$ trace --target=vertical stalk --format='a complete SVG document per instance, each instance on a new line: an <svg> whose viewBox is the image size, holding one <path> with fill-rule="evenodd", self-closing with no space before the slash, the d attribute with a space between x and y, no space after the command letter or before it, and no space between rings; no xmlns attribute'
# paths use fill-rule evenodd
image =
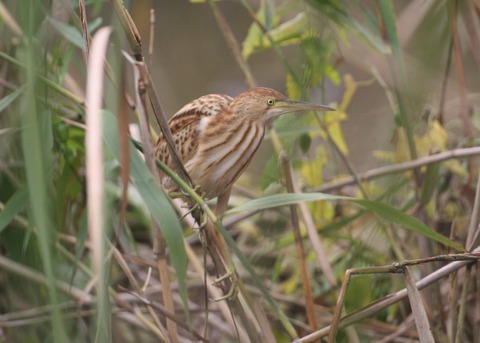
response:
<svg viewBox="0 0 480 343"><path fill-rule="evenodd" d="M54 260L52 254L52 244L55 240L52 230L52 220L49 215L50 211L48 189L51 182L47 172L47 166L50 161L48 142L45 138L51 136L48 114L42 108L37 99L40 90L37 82L38 62L39 51L35 46L33 34L37 31L34 27L36 10L36 2L21 1L18 8L26 12L24 27L26 35L25 40L25 46L26 86L23 107L21 104L21 121L22 127L21 134L25 171L29 194L29 200L33 226L38 230L37 241L43 269L47 280L46 287L51 310L52 340L59 343L67 341L63 320L60 312L58 295L55 286Z"/></svg>
<svg viewBox="0 0 480 343"><path fill-rule="evenodd" d="M107 252L105 238L105 183L102 129L103 85L104 65L111 28L101 28L94 38L88 63L87 94L86 100L87 104L86 119L87 130L85 139L86 149L87 191L87 202L89 235L92 245L92 261L94 273L97 280L97 329L95 342L111 342L111 325L109 295L108 290Z"/></svg>

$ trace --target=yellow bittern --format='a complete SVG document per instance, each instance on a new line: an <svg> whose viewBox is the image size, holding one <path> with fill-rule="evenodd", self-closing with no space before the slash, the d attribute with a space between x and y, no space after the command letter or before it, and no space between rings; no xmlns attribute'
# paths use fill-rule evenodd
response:
<svg viewBox="0 0 480 343"><path fill-rule="evenodd" d="M249 164L263 139L265 132L274 119L285 113L303 111L329 111L334 109L324 105L314 104L292 100L287 98L279 92L269 88L257 87L242 93L234 98L226 95L214 94L206 95L194 100L183 107L170 119L169 123L180 158L192 180L204 194L205 198L210 199L221 195L229 189ZM156 146L156 157L163 161L167 166L173 169L173 163L167 148L167 144L163 136L160 136ZM169 191L174 191L178 189L173 180L162 175L162 184Z"/></svg>

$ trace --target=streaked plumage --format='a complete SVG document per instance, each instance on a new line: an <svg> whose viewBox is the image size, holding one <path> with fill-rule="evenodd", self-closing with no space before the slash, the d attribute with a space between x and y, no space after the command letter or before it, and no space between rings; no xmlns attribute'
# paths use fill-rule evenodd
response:
<svg viewBox="0 0 480 343"><path fill-rule="evenodd" d="M263 139L265 132L272 120L284 113L305 110L333 110L323 105L308 104L287 99L280 93L272 89L259 87L247 91L234 98L224 95L214 94L203 96L187 104L172 117L169 122L179 156L193 181L205 194L205 198L213 198L219 195L234 183L248 165ZM174 168L164 138L160 135L156 147L156 156L170 167ZM170 191L176 190L176 186L171 179L162 175L162 183L165 188Z"/></svg>

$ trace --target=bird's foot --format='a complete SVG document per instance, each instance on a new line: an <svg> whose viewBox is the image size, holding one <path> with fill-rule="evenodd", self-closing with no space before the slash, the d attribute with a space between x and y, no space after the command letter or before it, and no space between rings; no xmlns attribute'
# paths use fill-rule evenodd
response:
<svg viewBox="0 0 480 343"><path fill-rule="evenodd" d="M192 204L186 201L181 206L181 207L189 210L181 216L179 220L182 220L188 215L193 213L193 217L197 220L199 230L203 228L207 223L208 219L200 209L199 203ZM169 192L169 196L173 199L190 197L190 195L186 193L182 190L178 191ZM201 185L195 185L194 190L199 196L203 198L206 193L201 190ZM198 210L197 214L194 212ZM200 217L198 221L197 217Z"/></svg>
<svg viewBox="0 0 480 343"><path fill-rule="evenodd" d="M226 280L230 281L229 289L227 293L222 296L213 299L213 301L217 302L225 300L231 300L235 299L238 293L238 289L237 278L235 272L229 271L212 282L214 283L211 284L218 287L220 287L222 282Z"/></svg>
<svg viewBox="0 0 480 343"><path fill-rule="evenodd" d="M172 191L168 193L170 198L174 199L187 197L191 196L182 189L178 190L180 191ZM201 186L199 185L195 185L195 186L193 189L197 194L203 198L204 197L206 193L201 190Z"/></svg>

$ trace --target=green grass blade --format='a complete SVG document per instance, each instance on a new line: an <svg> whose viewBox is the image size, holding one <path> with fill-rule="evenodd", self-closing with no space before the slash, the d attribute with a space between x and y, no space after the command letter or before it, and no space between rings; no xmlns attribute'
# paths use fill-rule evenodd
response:
<svg viewBox="0 0 480 343"><path fill-rule="evenodd" d="M381 202L363 199L340 196L336 196L322 193L292 193L288 194L278 194L249 201L241 205L226 212L226 215L255 209L260 210L289 205L294 204L299 202L345 200L353 202L373 212L383 218L398 224L411 231L436 241L448 247L454 248L459 251L464 251L463 247L444 236L434 231L414 217L407 214Z"/></svg>
<svg viewBox="0 0 480 343"><path fill-rule="evenodd" d="M52 244L55 240L53 236L52 223L50 216L50 197L48 193L48 187L51 183L47 171L47 166L50 160L43 138L51 136L51 126L44 125L44 121L49 119L43 112L36 99L39 90L37 82L37 68L38 54L34 49L30 38L27 43L26 68L27 84L25 98L25 102L21 108L21 120L22 128L21 132L22 144L29 198L29 203L32 215L31 220L37 230L38 245L44 273L48 281L47 289L51 312L52 336L54 342L62 343L67 341L63 319L59 307L58 294L55 285L55 268L52 253Z"/></svg>
<svg viewBox="0 0 480 343"><path fill-rule="evenodd" d="M28 193L26 188L22 188L15 193L8 201L5 205L3 209L0 213L0 234L4 230L16 215L25 209L28 201Z"/></svg>
<svg viewBox="0 0 480 343"><path fill-rule="evenodd" d="M290 205L305 201L306 202L316 201L331 200L347 200L352 198L340 196L336 196L328 194L322 193L288 193L284 194L277 194L249 201L241 205L231 209L226 212L225 215L247 211L252 210L261 210L283 206Z"/></svg>
<svg viewBox="0 0 480 343"><path fill-rule="evenodd" d="M383 218L396 223L416 233L436 241L448 247L454 248L459 251L465 251L465 249L458 244L452 241L446 237L434 231L414 217L409 215L390 206L379 202L362 199L355 199L354 202L371 211Z"/></svg>
<svg viewBox="0 0 480 343"><path fill-rule="evenodd" d="M6 96L0 100L0 112L1 112L9 106L14 100L18 98L18 96L22 94L23 93L25 89L25 85L18 88L14 91Z"/></svg>

